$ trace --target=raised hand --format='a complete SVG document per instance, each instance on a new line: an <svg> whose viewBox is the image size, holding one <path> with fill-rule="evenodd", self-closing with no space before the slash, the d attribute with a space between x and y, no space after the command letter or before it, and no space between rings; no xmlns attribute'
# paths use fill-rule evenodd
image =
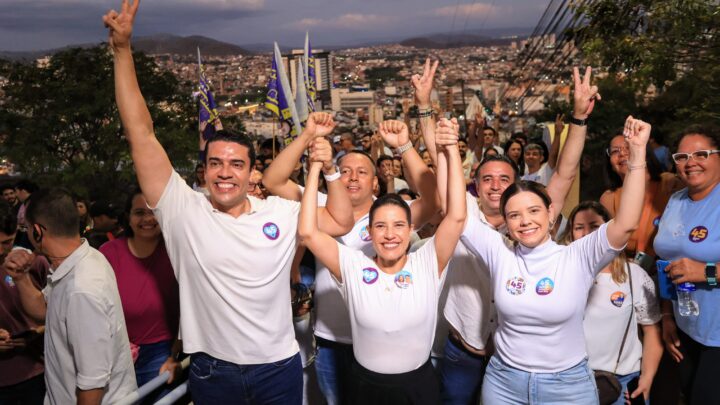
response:
<svg viewBox="0 0 720 405"><path fill-rule="evenodd" d="M134 19L138 9L140 0L134 0L132 4L129 3L130 0L123 0L120 13L113 9L103 16L103 22L105 27L109 28L109 41L110 47L114 50L121 48L129 47L133 26Z"/></svg>
<svg viewBox="0 0 720 405"><path fill-rule="evenodd" d="M638 119L633 118L632 116L628 116L625 123L623 134L631 149L639 150L640 149L645 150L646 144L648 143L651 131L651 125L648 123Z"/></svg>
<svg viewBox="0 0 720 405"><path fill-rule="evenodd" d="M576 67L573 68L574 89L573 94L574 101L573 112L573 116L578 119L585 119L589 117L594 108L596 100L601 100L601 96L598 92L598 87L590 84L591 82L591 75L592 69L588 66L582 80L580 77L579 69Z"/></svg>
<svg viewBox="0 0 720 405"><path fill-rule="evenodd" d="M17 280L26 276L29 269L35 258L34 254L30 253L23 249L16 249L9 252L5 258L3 265L8 274L15 280Z"/></svg>
<svg viewBox="0 0 720 405"><path fill-rule="evenodd" d="M565 118L564 114L558 114L556 115L555 126L555 134L561 134L563 131L565 126L564 122L564 118Z"/></svg>
<svg viewBox="0 0 720 405"><path fill-rule="evenodd" d="M324 137L330 135L334 129L336 125L331 114L320 112L315 112L310 114L306 123L305 130L309 133L312 138L319 137Z"/></svg>
<svg viewBox="0 0 720 405"><path fill-rule="evenodd" d="M437 60L431 65L430 58L427 58L424 67L422 76L418 74L414 74L410 79L415 90L415 98L417 105L421 108L429 108L431 105L431 95L433 84L434 76L439 63Z"/></svg>
<svg viewBox="0 0 720 405"><path fill-rule="evenodd" d="M332 147L327 139L323 137L319 137L314 139L310 146L309 150L310 152L309 157L311 162L321 162L323 165L323 170L329 170L334 167L333 162L333 151Z"/></svg>
<svg viewBox="0 0 720 405"><path fill-rule="evenodd" d="M435 133L436 137L436 144L439 148L443 148L451 146L457 146L459 138L459 126L456 119L449 120L445 118L441 118L437 124Z"/></svg>
<svg viewBox="0 0 720 405"><path fill-rule="evenodd" d="M407 125L401 121L393 120L388 120L380 123L378 131L384 141L392 148L397 148L408 143L409 141L409 133Z"/></svg>

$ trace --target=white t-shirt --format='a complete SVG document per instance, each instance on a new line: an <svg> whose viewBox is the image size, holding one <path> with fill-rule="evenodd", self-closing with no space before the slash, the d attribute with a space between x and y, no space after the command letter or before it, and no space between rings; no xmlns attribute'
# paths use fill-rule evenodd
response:
<svg viewBox="0 0 720 405"><path fill-rule="evenodd" d="M429 358L436 325L437 307L440 285L434 239L431 239L415 252L408 254L407 262L401 271L395 274L384 273L374 262L363 253L338 243L340 266L343 282L340 286L348 306L353 338L353 348L356 359L364 367L377 373L396 374L412 371L422 366Z"/></svg>
<svg viewBox="0 0 720 405"><path fill-rule="evenodd" d="M496 327L496 316L493 301L490 273L486 266L474 255L467 248L463 243L458 243L453 254L452 259L448 267L447 278L444 288L447 292L446 302L444 303L443 314L448 323L462 336L463 340L475 349L483 350L490 335ZM468 216L473 216L485 226L496 229L486 221L485 216L479 208L475 197L466 192L466 200ZM504 228L499 232L504 232Z"/></svg>
<svg viewBox="0 0 720 405"><path fill-rule="evenodd" d="M521 177L522 180L534 181L538 183L542 184L547 187L550 180L554 171L547 163L543 163L538 171L534 173L529 173L529 169L526 164L525 171L526 174Z"/></svg>
<svg viewBox="0 0 720 405"><path fill-rule="evenodd" d="M585 342L582 323L589 291L593 283L595 273L610 261L613 253L618 253L610 245L606 235L607 224L603 224L598 230L566 247L549 240L534 248L528 248L518 244L516 248L507 246L500 234L481 224L477 218L469 216L462 238L468 248L480 257L490 270L493 284L495 305L498 315L498 328L495 335L497 354L508 365L529 372L554 373L573 367L586 357Z"/></svg>
<svg viewBox="0 0 720 405"><path fill-rule="evenodd" d="M613 372L629 317L632 310L630 303L630 285L628 281L620 285L614 282L610 273L599 273L590 292L585 313L584 328L590 367L595 370ZM639 338L637 325L651 325L660 321L661 316L654 282L641 267L633 263L629 263L633 286L632 301L635 310L616 374L625 375L641 370L642 344Z"/></svg>
<svg viewBox="0 0 720 405"><path fill-rule="evenodd" d="M404 180L400 178L394 178L394 192L397 192L404 189L409 189L409 187L408 183Z"/></svg>
<svg viewBox="0 0 720 405"><path fill-rule="evenodd" d="M180 323L184 351L188 353L204 352L214 357L238 364L260 364L278 361L294 355L299 351L294 335L289 295L290 269L297 245L297 221L300 203L273 197L263 200L248 196L251 211L236 218L213 208L208 199L185 184L177 173L173 172L158 204L153 210L161 227L166 246L179 286L181 316Z"/></svg>

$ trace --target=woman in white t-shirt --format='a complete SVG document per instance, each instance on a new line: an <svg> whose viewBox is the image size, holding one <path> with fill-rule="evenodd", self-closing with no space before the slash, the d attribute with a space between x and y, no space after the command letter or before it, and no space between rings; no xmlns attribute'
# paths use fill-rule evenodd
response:
<svg viewBox="0 0 720 405"><path fill-rule="evenodd" d="M448 172L447 197L448 201L447 214L438 226L435 236L416 252L408 253L412 228L408 205L396 194L386 194L374 202L369 212L370 234L376 254L375 258L368 258L363 252L344 246L318 229L316 214L318 177L321 163L312 163L302 203L298 231L301 240L329 270L338 283L347 304L352 327L353 349L356 360L351 369L350 393L351 403L360 404L436 404L440 403L439 384L429 360L437 319L437 310L442 274L460 237L466 216L465 189L461 161L457 145L457 124L443 119L438 125L437 145L443 150L438 162L438 170ZM379 127L384 136L396 136L407 130L406 124L398 121L385 121ZM401 154L408 145L399 147Z"/></svg>
<svg viewBox="0 0 720 405"><path fill-rule="evenodd" d="M622 391L614 405L624 405L628 381L638 378L638 386L636 390L627 394L632 398L643 395L646 402L649 402L650 389L662 355L663 349L659 324L661 316L654 282L640 266L627 260L625 253L621 252L610 264L604 267L596 277L590 292L585 312L584 327L590 369L615 373L622 386ZM568 244L589 234L610 220L610 214L604 206L594 201L586 201L575 207L569 217L570 226L563 239ZM638 325L643 329L643 339L641 343L638 333ZM622 343L627 327L627 336L623 347Z"/></svg>
<svg viewBox="0 0 720 405"><path fill-rule="evenodd" d="M630 171L624 182L631 193L623 197L617 217L597 230L567 246L558 245L550 238L551 222L557 215L543 186L531 181L522 181L509 186L501 196L500 205L510 236L515 242L514 246L506 246L501 235L469 215L462 240L489 268L492 280L494 301L498 315L498 327L495 334L496 351L488 364L482 388L483 405L514 403L550 404L598 404L598 399L593 374L588 366L583 329L583 317L589 291L596 275L624 246L640 218L644 192L645 147L650 133L650 125L628 116L625 133L631 146Z"/></svg>

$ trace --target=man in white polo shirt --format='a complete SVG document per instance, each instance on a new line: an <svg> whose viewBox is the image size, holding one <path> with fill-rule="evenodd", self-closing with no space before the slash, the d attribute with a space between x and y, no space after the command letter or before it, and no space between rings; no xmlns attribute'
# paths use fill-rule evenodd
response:
<svg viewBox="0 0 720 405"><path fill-rule="evenodd" d="M38 322L45 322L45 356L46 404L113 404L132 393L137 387L126 327L114 272L104 256L90 246L79 234L75 201L69 192L61 189L48 189L35 192L30 198L26 213L28 235L37 252L46 256L52 266L46 287L40 292L26 274L35 256L24 249L16 249L8 254L4 265L18 289L24 311Z"/></svg>
<svg viewBox="0 0 720 405"><path fill-rule="evenodd" d="M210 194L209 198L190 189L175 171L153 131L152 121L136 79L130 44L131 31L138 4L137 0L131 5L125 0L120 13L112 11L102 18L110 30L110 44L114 53L116 99L141 188L149 205L154 208L179 285L181 308L180 330L185 352L192 353L189 386L194 404L300 404L302 400L302 367L294 334L290 301L290 270L297 243L296 232L299 203L274 197L262 200L247 195L248 185L255 158L253 147L248 137L221 131L206 143L206 183ZM332 234L345 234L353 223L347 194L338 182L330 182L327 208L319 211L319 225ZM328 134L335 125L328 114L314 113L308 120L307 130L312 136Z"/></svg>

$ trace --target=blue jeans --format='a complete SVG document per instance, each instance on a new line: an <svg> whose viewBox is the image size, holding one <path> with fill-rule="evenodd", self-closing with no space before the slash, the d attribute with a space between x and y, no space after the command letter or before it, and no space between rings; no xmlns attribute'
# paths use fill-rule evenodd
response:
<svg viewBox="0 0 720 405"><path fill-rule="evenodd" d="M326 400L328 405L339 405L347 402L346 396L348 391L349 375L350 369L354 358L352 346L333 342L323 343L328 341L316 337L318 342L317 349L317 355L315 359L315 366L319 388Z"/></svg>
<svg viewBox="0 0 720 405"><path fill-rule="evenodd" d="M172 341L170 340L156 343L140 345L138 357L135 363L135 369L137 384L140 387L159 375L159 370L165 362L171 355ZM152 404L164 396L168 394L171 390L169 386L161 386L145 398L142 403Z"/></svg>
<svg viewBox="0 0 720 405"><path fill-rule="evenodd" d="M483 358L477 356L473 356L457 346L451 339L447 339L444 349L444 357L440 359L438 368L440 377L443 404L448 405L458 405L477 404L484 373L484 362Z"/></svg>
<svg viewBox="0 0 720 405"><path fill-rule="evenodd" d="M640 376L640 371L625 375L616 375L622 387L620 396L612 405L625 405L625 393L627 390L627 384L634 378ZM646 404L649 404L649 400L645 400ZM631 392L628 394L632 394Z"/></svg>
<svg viewBox="0 0 720 405"><path fill-rule="evenodd" d="M302 405L303 378L302 363L299 353L288 358L272 363L249 365L240 365L218 359L204 353L193 353L191 357L191 361L188 386L193 402L198 405L240 404L255 405L275 404L280 405Z"/></svg>
<svg viewBox="0 0 720 405"><path fill-rule="evenodd" d="M503 362L495 354L488 363L482 388L482 405L509 404L520 404L547 405L551 404L598 405L599 401L593 373L585 360L566 370L555 373L533 373L524 371L511 367Z"/></svg>

